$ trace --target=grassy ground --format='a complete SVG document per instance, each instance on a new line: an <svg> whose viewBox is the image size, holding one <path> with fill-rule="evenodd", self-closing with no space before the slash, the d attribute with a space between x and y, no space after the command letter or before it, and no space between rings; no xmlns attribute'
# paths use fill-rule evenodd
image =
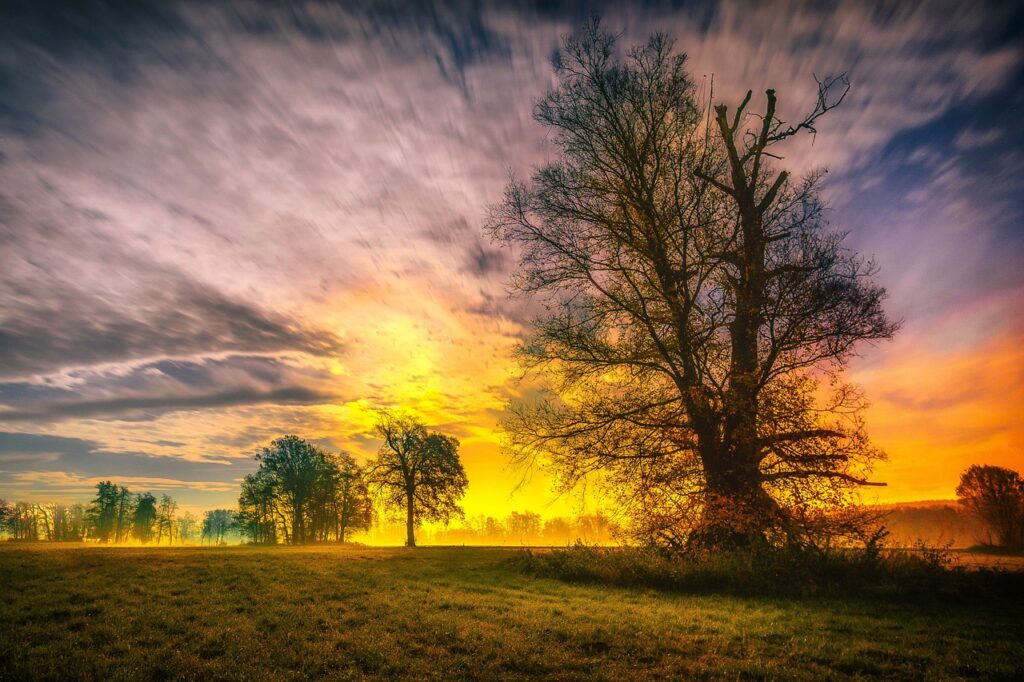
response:
<svg viewBox="0 0 1024 682"><path fill-rule="evenodd" d="M529 677L631 679L661 677L819 679L885 677L923 679L1024 677L1024 628L1019 603L900 604L850 600L791 600L684 595L565 583L522 575L506 561L513 550L481 548L188 548L160 549L4 545L0 547L0 678L201 679L363 678L377 676L436 679Z"/></svg>

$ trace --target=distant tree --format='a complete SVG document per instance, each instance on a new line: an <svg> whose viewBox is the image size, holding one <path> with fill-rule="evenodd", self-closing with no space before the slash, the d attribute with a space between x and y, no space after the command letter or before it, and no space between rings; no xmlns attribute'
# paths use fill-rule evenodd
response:
<svg viewBox="0 0 1024 682"><path fill-rule="evenodd" d="M50 541L55 541L55 536L54 530L56 511L56 504L43 504L37 503L33 505L33 512L40 530L41 538Z"/></svg>
<svg viewBox="0 0 1024 682"><path fill-rule="evenodd" d="M528 512L512 512L507 519L508 532L512 539L520 543L535 542L539 538L541 529L541 519L538 513L526 511Z"/></svg>
<svg viewBox="0 0 1024 682"><path fill-rule="evenodd" d="M176 531L179 542L184 543L189 542L195 538L199 529L199 523L195 516L190 512L186 512L177 518L177 527Z"/></svg>
<svg viewBox="0 0 1024 682"><path fill-rule="evenodd" d="M563 517L555 517L545 521L543 531L543 539L549 544L564 544L576 539L572 537L573 528L569 520Z"/></svg>
<svg viewBox="0 0 1024 682"><path fill-rule="evenodd" d="M35 505L27 502L17 502L9 512L8 521L8 530L13 540L30 541L35 541L39 539L39 520L36 511Z"/></svg>
<svg viewBox="0 0 1024 682"><path fill-rule="evenodd" d="M336 459L337 469L332 506L335 535L339 542L344 543L351 532L368 530L372 520L372 503L363 472L351 456L342 454Z"/></svg>
<svg viewBox="0 0 1024 682"><path fill-rule="evenodd" d="M68 505L57 503L43 503L35 505L35 513L43 536L46 540L59 542L74 541L79 541L83 539L85 530L84 509L80 504Z"/></svg>
<svg viewBox="0 0 1024 682"><path fill-rule="evenodd" d="M520 254L520 269L512 283L522 293L541 297L546 307L518 352L526 367L549 378L546 394L530 404L513 404L504 425L512 458L523 465L550 464L568 489L597 474L639 523L638 532L677 547L802 543L808 511L847 503L881 453L869 443L858 415L860 394L839 384L833 392L819 378L834 378L860 342L888 338L896 329L883 312L884 290L873 281L875 266L844 245L841 233L828 228L816 173L796 182L770 166L778 143L814 126L845 94L843 79L823 82L814 109L792 126L777 119L775 91L769 89L764 110L748 114L749 94L733 112L723 104L707 112L673 42L659 33L621 58L613 37L594 22L565 43L556 60L558 83L535 107L535 118L550 131L556 154L525 183L513 180L488 219L488 233Z"/></svg>
<svg viewBox="0 0 1024 682"><path fill-rule="evenodd" d="M81 542L85 537L86 532L85 507L81 504L77 503L69 505L57 505L55 511L56 521L56 537L58 541Z"/></svg>
<svg viewBox="0 0 1024 682"><path fill-rule="evenodd" d="M119 543L126 541L132 532L132 519L134 515L134 506L135 498L126 487L120 486L115 489L116 496L115 541Z"/></svg>
<svg viewBox="0 0 1024 682"><path fill-rule="evenodd" d="M615 532L615 524L606 516L602 514L586 514L578 517L576 521L576 526L577 538L590 543L604 543L612 540Z"/></svg>
<svg viewBox="0 0 1024 682"><path fill-rule="evenodd" d="M173 544L174 537L174 533L176 529L176 516L178 505L168 494L162 494L157 510L156 525L156 541L158 545L166 537L168 544Z"/></svg>
<svg viewBox="0 0 1024 682"><path fill-rule="evenodd" d="M311 542L344 541L351 532L369 528L371 507L362 471L349 455L330 453L296 436L286 436L274 441L255 458L260 462L258 471L244 477L239 498L238 521L239 529L255 544L275 544L280 536L286 543L297 544Z"/></svg>
<svg viewBox="0 0 1024 682"><path fill-rule="evenodd" d="M468 483L458 452L459 444L457 439L427 430L423 425L411 418L381 411L376 430L383 440L376 459L368 463L366 477L368 483L379 495L387 508L404 510L406 522L406 546L415 547L415 527L424 521L439 521L447 523L454 517L463 517L463 512L457 503L463 496Z"/></svg>
<svg viewBox="0 0 1024 682"><path fill-rule="evenodd" d="M217 545L224 544L225 538L235 525L235 515L231 510L223 509L217 509L205 512L202 524L202 538L207 541Z"/></svg>
<svg viewBox="0 0 1024 682"><path fill-rule="evenodd" d="M118 527L119 517L119 504L122 498L121 492L126 490L121 488L109 481L102 481L96 485L97 491L96 496L86 509L86 519L88 531L88 535L102 543L107 543L112 539L116 542L119 535Z"/></svg>
<svg viewBox="0 0 1024 682"><path fill-rule="evenodd" d="M1018 472L1002 467L986 465L973 465L963 473L956 491L960 504L983 521L996 535L997 543L1002 546L1015 548L1024 547L1024 482Z"/></svg>
<svg viewBox="0 0 1024 682"><path fill-rule="evenodd" d="M268 478L274 498L285 507L290 523L290 529L286 528L287 540L293 544L300 544L315 538L307 527L309 512L308 506L316 495L324 477L329 475L331 466L329 459L323 450L294 435L290 435L273 441L270 447L263 450L256 458L260 463L260 474Z"/></svg>
<svg viewBox="0 0 1024 682"><path fill-rule="evenodd" d="M487 516L483 521L480 529L483 534L489 543L499 544L504 543L507 539L508 530L506 525L502 523L499 519L489 516Z"/></svg>
<svg viewBox="0 0 1024 682"><path fill-rule="evenodd" d="M277 544L277 525L287 526L276 491L276 477L262 469L256 473L246 475L243 479L239 500L238 522L243 534L247 536L251 542L258 544Z"/></svg>
<svg viewBox="0 0 1024 682"><path fill-rule="evenodd" d="M9 526L10 523L13 519L15 512L14 505L10 504L6 500L0 499L0 534L10 533Z"/></svg>
<svg viewBox="0 0 1024 682"><path fill-rule="evenodd" d="M143 544L148 543L153 537L154 529L158 516L157 499L149 492L137 495L132 514L132 535Z"/></svg>

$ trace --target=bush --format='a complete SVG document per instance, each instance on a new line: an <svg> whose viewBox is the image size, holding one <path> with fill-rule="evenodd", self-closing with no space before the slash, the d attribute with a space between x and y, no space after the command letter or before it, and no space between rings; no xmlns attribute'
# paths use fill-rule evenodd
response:
<svg viewBox="0 0 1024 682"><path fill-rule="evenodd" d="M522 550L511 560L521 571L538 576L556 578L567 582L598 583L628 587L643 587L686 592L773 596L873 596L894 599L925 599L1004 595L1024 592L1024 573L987 569L969 570L951 565L949 550L920 546L910 550L881 550L873 547L819 551L800 551L787 549L734 551L672 557L652 549L634 547L602 548L578 543L570 548L550 550Z"/></svg>

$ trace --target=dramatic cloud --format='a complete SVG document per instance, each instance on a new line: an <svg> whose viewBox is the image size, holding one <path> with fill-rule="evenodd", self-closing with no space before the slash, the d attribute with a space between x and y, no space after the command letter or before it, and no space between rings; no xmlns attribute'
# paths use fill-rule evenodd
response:
<svg viewBox="0 0 1024 682"><path fill-rule="evenodd" d="M207 500L230 505L233 493L214 490L229 480L191 466L194 459L243 462L257 445L291 431L364 456L374 451L373 408L400 405L461 436L467 456L470 513L543 506L550 499L542 479L512 497L515 481L497 450L496 416L519 387L510 353L531 314L530 301L510 301L504 291L515 257L489 243L479 230L488 205L498 200L509 172L522 176L552 153L544 131L531 120L532 103L553 83L550 57L563 36L597 10L627 46L660 29L675 36L703 96L735 103L751 87L757 107L767 86L778 89L783 115L796 117L813 99L816 76L847 72L855 86L843 106L823 121L818 135L791 144L782 163L797 172L828 165L833 223L850 232L849 244L877 259L893 313L906 321L898 343L868 350L852 372L869 389L879 443L890 452L888 495L895 500L952 489L963 458L946 449L939 468L926 453L950 444L1012 465L1014 447L988 433L1011 433L979 414L1007 415L1022 404L989 369L1020 367L1013 349L1024 340L1024 146L1017 133L1024 90L1021 9L1011 3L715 2L516 5L472 2L396 2L218 3L38 3L0 10L0 419L22 438L47 438L45 452L23 440L5 451L0 496L87 489L97 475L195 483ZM927 397L912 387L927 375Z"/></svg>
<svg viewBox="0 0 1024 682"><path fill-rule="evenodd" d="M311 404L328 402L334 395L330 390L336 386L330 375L275 358L255 356L230 356L223 358L198 361L164 360L137 365L122 369L93 370L81 369L49 377L50 383L14 382L0 384L0 403L15 407L0 411L0 421L50 421L96 417L118 417L135 420L157 418L165 412L257 404Z"/></svg>
<svg viewBox="0 0 1024 682"><path fill-rule="evenodd" d="M252 469L251 462L236 460L197 461L178 457L156 456L142 452L106 450L98 443L82 439L28 433L0 432L0 488L17 494L44 495L49 499L64 500L81 500L92 492L97 482L112 479L133 487L138 485L150 490L164 490L187 494L191 491L203 491L220 495L237 490L238 480Z"/></svg>

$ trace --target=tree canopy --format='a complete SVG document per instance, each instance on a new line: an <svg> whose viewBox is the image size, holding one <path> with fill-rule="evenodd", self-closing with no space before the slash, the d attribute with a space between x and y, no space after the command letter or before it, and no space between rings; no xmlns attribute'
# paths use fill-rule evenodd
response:
<svg viewBox="0 0 1024 682"><path fill-rule="evenodd" d="M415 547L415 527L424 521L438 521L447 523L454 517L462 517L463 512L458 502L464 495L468 481L458 453L459 440L430 430L413 418L382 410L377 425L378 433L384 441L379 450L377 458L367 465L367 481L378 494L386 507L405 512L407 535L406 546Z"/></svg>
<svg viewBox="0 0 1024 682"><path fill-rule="evenodd" d="M956 491L960 504L989 527L996 534L996 543L1005 547L1024 548L1024 479L1015 471L1002 467L987 465L972 465L962 475Z"/></svg>
<svg viewBox="0 0 1024 682"><path fill-rule="evenodd" d="M361 469L349 455L332 454L292 434L276 440L256 457L260 464L258 472L245 476L239 500L239 522L243 531L256 543L276 543L280 536L286 543L297 544L335 540L344 542L350 532L368 528L371 520L371 504Z"/></svg>

